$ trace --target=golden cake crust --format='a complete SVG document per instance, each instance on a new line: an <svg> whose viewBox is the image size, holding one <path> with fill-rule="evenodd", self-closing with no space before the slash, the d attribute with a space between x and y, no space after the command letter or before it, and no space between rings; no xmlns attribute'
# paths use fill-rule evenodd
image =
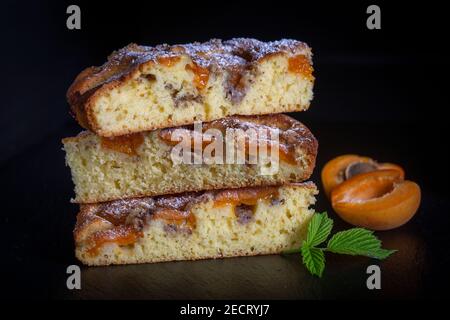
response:
<svg viewBox="0 0 450 320"><path fill-rule="evenodd" d="M117 134L102 131L93 112L93 105L100 95L109 91L130 79L137 73L150 65L163 61L171 61L186 55L201 68L205 68L211 73L226 71L230 79L236 79L231 86L237 86L242 73L249 70L266 58L281 54L294 55L301 52L312 66L311 52L308 46L303 42L285 39L271 42L264 42L253 39L239 38L226 41L214 39L204 43L197 43L178 45L169 45L165 44L152 47L131 44L111 54L106 63L98 67L90 67L82 71L76 78L67 91L67 99L71 107L71 111L81 126L102 135L112 136ZM132 131L125 130L119 134L126 134ZM152 127L147 130L157 129Z"/></svg>

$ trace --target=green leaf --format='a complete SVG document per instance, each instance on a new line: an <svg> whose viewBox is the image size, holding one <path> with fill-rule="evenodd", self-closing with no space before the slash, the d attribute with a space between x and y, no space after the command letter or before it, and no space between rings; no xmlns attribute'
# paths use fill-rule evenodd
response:
<svg viewBox="0 0 450 320"><path fill-rule="evenodd" d="M360 255L380 259L385 259L396 250L387 250L381 248L381 241L377 237L373 235L373 232L362 228L355 228L336 233L328 242L327 251L340 254L355 255Z"/></svg>
<svg viewBox="0 0 450 320"><path fill-rule="evenodd" d="M397 250L389 250L381 248L381 242L371 231L361 228L355 228L339 232L332 236L328 243L326 248L319 248L315 247L326 241L330 234L333 226L333 220L328 217L326 212L314 214L308 226L306 239L302 244L300 248L295 248L282 252L285 254L301 252L304 265L314 275L321 277L325 267L325 251L341 254L366 256L378 259L385 259Z"/></svg>
<svg viewBox="0 0 450 320"><path fill-rule="evenodd" d="M309 270L311 274L321 277L324 270L325 264L325 258L324 253L321 249L317 248L312 248L308 246L304 245L303 245L301 249L302 256L303 258L303 262L308 270Z"/></svg>
<svg viewBox="0 0 450 320"><path fill-rule="evenodd" d="M306 240L304 244L308 246L313 247L318 245L324 242L328 237L332 229L333 225L333 220L328 217L326 212L318 213L314 214L308 226L307 236Z"/></svg>
<svg viewBox="0 0 450 320"><path fill-rule="evenodd" d="M390 250L381 248L377 250L376 250L371 253L371 255L368 255L369 257L374 258L381 260L385 259L391 255L392 254L398 251L396 250Z"/></svg>

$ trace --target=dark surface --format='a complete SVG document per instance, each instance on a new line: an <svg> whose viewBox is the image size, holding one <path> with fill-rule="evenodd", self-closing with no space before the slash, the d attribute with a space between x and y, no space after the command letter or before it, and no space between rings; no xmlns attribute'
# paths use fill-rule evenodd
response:
<svg viewBox="0 0 450 320"><path fill-rule="evenodd" d="M274 298L278 299L323 298L432 298L447 296L450 232L448 142L446 110L448 106L448 59L445 45L448 34L444 10L435 4L393 6L382 3L382 30L368 31L365 27L365 9L369 3L349 4L299 3L281 6L243 5L224 6L219 3L166 9L148 19L145 12L154 12L156 6L148 1L130 6L117 6L82 2L82 30L72 32L65 28L65 3L59 1L54 3L12 4L5 4L1 21L3 75L0 79L3 99L0 111L0 220L2 296L9 298L56 299L161 298L197 299L204 298ZM74 76L86 66L102 63L109 52L133 41L143 44L174 43L208 40L213 37L228 38L249 35L266 41L287 37L305 41L313 47L316 75L315 98L310 110L295 116L309 127L319 140L319 157L312 180L320 186L320 170L325 162L338 155L356 153L403 165L407 178L420 184L423 198L419 211L410 223L396 230L377 233L386 248L400 250L381 264L382 290L374 292L366 289L366 266L378 262L365 258L328 255L326 269L322 280L309 275L301 263L299 256L267 256L230 259L82 269L82 291L66 290L66 267L75 263L72 233L78 206L69 203L74 191L69 170L65 165L60 139L77 133L81 130L70 117L64 95ZM336 230L349 227L330 210L329 203L321 193L315 208L319 211L327 210L335 220ZM27 81L29 91L23 91L23 81Z"/></svg>

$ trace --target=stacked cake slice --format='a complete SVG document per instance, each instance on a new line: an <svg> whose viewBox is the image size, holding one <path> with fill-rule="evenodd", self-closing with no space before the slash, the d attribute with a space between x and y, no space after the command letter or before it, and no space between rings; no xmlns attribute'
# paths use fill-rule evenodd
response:
<svg viewBox="0 0 450 320"><path fill-rule="evenodd" d="M75 202L81 204L75 230L76 256L87 265L99 265L184 260L275 253L298 246L304 238L307 223L314 212L310 208L317 190L312 182L304 182L312 173L317 153L317 141L308 129L298 121L280 113L307 109L312 99L313 82L311 52L307 45L299 41L287 40L266 43L251 39L234 39L229 41L214 40L201 44L147 47L130 45L112 54L104 65L87 69L80 73L68 91L68 100L79 124L88 130L75 137L63 139L67 162L70 167L75 185Z"/></svg>

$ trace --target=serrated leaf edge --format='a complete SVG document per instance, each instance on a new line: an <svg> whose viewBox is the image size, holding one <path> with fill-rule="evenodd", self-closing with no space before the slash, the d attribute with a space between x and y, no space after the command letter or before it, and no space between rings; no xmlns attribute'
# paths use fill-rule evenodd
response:
<svg viewBox="0 0 450 320"><path fill-rule="evenodd" d="M325 267L325 256L323 250L319 248L312 247L306 246L302 246L301 253L302 251L302 259L305 266L311 274L315 275L321 278Z"/></svg>
<svg viewBox="0 0 450 320"><path fill-rule="evenodd" d="M386 258L397 250L390 250L381 248L382 243L373 233L373 231L362 228L353 228L347 230L341 231L333 235L328 241L326 251L333 252L333 253L351 255L355 256L356 255L365 256L382 260ZM362 242L370 243L373 245L361 249L361 244L361 240L358 240L358 236L361 236L364 232L364 236L368 236L369 237ZM336 241L349 241L347 239L352 232L358 232L350 238L350 242L346 243L347 247L343 249L342 243L340 243L340 246L336 246ZM350 247L356 243L357 241L360 247L355 249L355 248Z"/></svg>
<svg viewBox="0 0 450 320"><path fill-rule="evenodd" d="M327 211L322 213L316 213L312 218L308 225L307 236L304 244L311 247L314 247L321 244L321 243L325 242L330 234L333 227L333 220L327 216Z"/></svg>

